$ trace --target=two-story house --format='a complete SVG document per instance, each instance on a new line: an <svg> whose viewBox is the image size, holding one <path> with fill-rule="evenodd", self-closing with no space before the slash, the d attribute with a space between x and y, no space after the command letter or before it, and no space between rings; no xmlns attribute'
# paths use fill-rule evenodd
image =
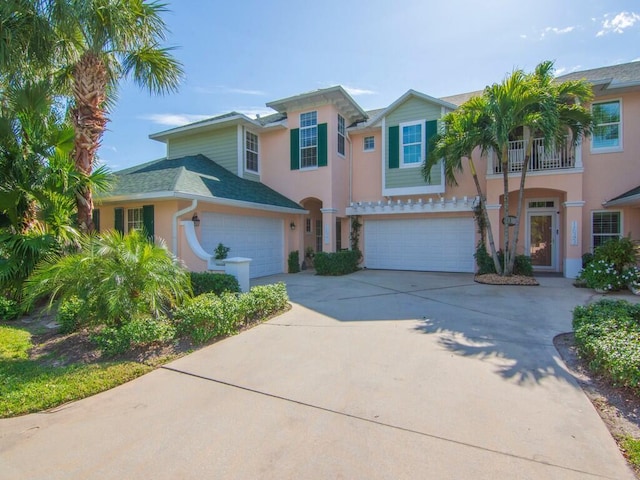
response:
<svg viewBox="0 0 640 480"><path fill-rule="evenodd" d="M360 246L366 268L460 272L473 272L477 236L472 212L477 192L469 174L460 175L457 187L446 186L441 165L436 166L427 185L420 170L431 138L438 130L441 117L478 92L437 99L411 89L386 108L366 112L339 85L267 103L276 113L255 120L235 112L150 135L152 139L166 143L167 157L118 172L116 189L103 199L96 215L102 227L124 231L144 227L148 233L163 238L193 271L211 268L209 258L219 242L231 248L231 256L250 257L252 278L286 271L287 255L292 251L334 251L350 247L351 219L355 217L360 225ZM585 78L593 84L595 98L591 107L596 121L595 132L575 149L564 147L545 152L543 141L537 138L527 177L525 208L520 235L519 250L531 256L536 270L558 272L573 278L581 269L581 256L612 236L640 236L640 137L634 134L640 114L640 61L565 75L559 79ZM501 239L502 172L491 154L482 157L478 151L475 158L487 198L495 237ZM522 131L511 140L509 157L513 206L516 198L525 142L534 132Z"/></svg>

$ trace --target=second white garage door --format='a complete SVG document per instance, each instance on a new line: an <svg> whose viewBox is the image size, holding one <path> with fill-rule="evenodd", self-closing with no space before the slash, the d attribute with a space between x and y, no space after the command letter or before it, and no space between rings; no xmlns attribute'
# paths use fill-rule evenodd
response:
<svg viewBox="0 0 640 480"><path fill-rule="evenodd" d="M250 277L254 278L283 272L284 258L284 239L283 220L270 218L209 213L203 212L201 216L201 243L205 251L213 253L219 242L231 248L228 257L247 257L252 259L250 266Z"/></svg>
<svg viewBox="0 0 640 480"><path fill-rule="evenodd" d="M364 242L365 264L367 268L428 271L457 272L474 272L474 247L475 233L473 218L432 218L430 219L396 219L384 220L366 219L364 227Z"/></svg>

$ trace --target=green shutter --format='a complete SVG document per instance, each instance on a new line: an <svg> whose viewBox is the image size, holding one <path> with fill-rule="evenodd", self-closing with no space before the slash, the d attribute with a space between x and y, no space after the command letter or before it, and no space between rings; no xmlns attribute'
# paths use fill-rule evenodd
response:
<svg viewBox="0 0 640 480"><path fill-rule="evenodd" d="M290 132L290 166L291 170L298 170L300 167L300 154L299 133L299 129L292 129Z"/></svg>
<svg viewBox="0 0 640 480"><path fill-rule="evenodd" d="M142 214L143 221L143 225L144 231L147 236L152 239L154 235L154 205L146 205L141 208L143 208L143 216Z"/></svg>
<svg viewBox="0 0 640 480"><path fill-rule="evenodd" d="M318 146L317 144L318 152L318 167L327 166L328 142L327 127L327 123L317 125L318 135Z"/></svg>
<svg viewBox="0 0 640 480"><path fill-rule="evenodd" d="M94 229L96 232L100 232L100 210L95 208L92 212L92 220Z"/></svg>
<svg viewBox="0 0 640 480"><path fill-rule="evenodd" d="M114 229L122 234L124 234L124 209L122 208L115 208L114 211Z"/></svg>
<svg viewBox="0 0 640 480"><path fill-rule="evenodd" d="M432 137L436 135L438 129L437 124L437 120L433 120L431 121L427 121L425 126L426 140L426 155L428 156L430 151L433 147L432 142Z"/></svg>
<svg viewBox="0 0 640 480"><path fill-rule="evenodd" d="M399 168L400 155L399 154L399 126L392 126L388 128L388 143L389 147L388 164L390 169Z"/></svg>

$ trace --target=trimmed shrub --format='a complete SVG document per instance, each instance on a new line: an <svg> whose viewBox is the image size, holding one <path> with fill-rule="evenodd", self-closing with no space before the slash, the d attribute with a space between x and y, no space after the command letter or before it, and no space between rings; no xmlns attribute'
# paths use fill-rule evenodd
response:
<svg viewBox="0 0 640 480"><path fill-rule="evenodd" d="M318 275L329 275L333 276L349 274L358 270L358 262L360 258L360 251L345 250L333 253L318 252L315 256L314 261L315 270Z"/></svg>
<svg viewBox="0 0 640 480"><path fill-rule="evenodd" d="M594 250L594 261L602 260L613 265L615 269L618 273L622 273L624 267L636 263L636 257L635 246L631 239L627 237L621 238L613 238L608 240Z"/></svg>
<svg viewBox="0 0 640 480"><path fill-rule="evenodd" d="M287 307L288 297L285 284L280 282L272 285L256 286L246 293L240 295L228 293L223 293L220 297L210 293L192 298L175 311L173 318L176 326L178 335L189 335L196 343L204 343L218 336L229 335L236 333L240 325L263 319Z"/></svg>
<svg viewBox="0 0 640 480"><path fill-rule="evenodd" d="M56 314L56 320L60 325L60 333L70 333L77 330L80 326L80 318L82 311L85 307L85 302L77 297L73 296L62 301Z"/></svg>
<svg viewBox="0 0 640 480"><path fill-rule="evenodd" d="M237 280L233 275L207 272L191 272L190 275L192 288L194 297L207 293L212 293L219 295L226 292L231 293L240 293L240 288Z"/></svg>
<svg viewBox="0 0 640 480"><path fill-rule="evenodd" d="M581 356L588 360L590 368L596 372L608 375L615 384L632 388L640 392L640 305L634 305L625 301L605 299L587 306L579 306L574 309L573 316L573 326L577 345Z"/></svg>
<svg viewBox="0 0 640 480"><path fill-rule="evenodd" d="M296 250L295 251L291 251L289 254L288 261L288 273L296 273L300 272L300 267L299 252L300 251Z"/></svg>
<svg viewBox="0 0 640 480"><path fill-rule="evenodd" d="M19 305L15 300L10 299L0 296L0 320L13 320L19 316L21 312Z"/></svg>
<svg viewBox="0 0 640 480"><path fill-rule="evenodd" d="M150 344L156 342L163 342L173 339L176 333L175 327L166 319L156 319L149 317L140 317L132 320L124 325L120 328L106 327L97 333L91 336L91 340L95 343L105 356L113 356L121 354L129 350L133 347Z"/></svg>
<svg viewBox="0 0 640 480"><path fill-rule="evenodd" d="M478 274L481 275L485 274L496 273L495 267L491 256L488 252L484 244L480 243L477 247L476 252L474 255L478 269ZM533 269L531 261L531 257L524 255L517 255L515 259L513 275L529 276L529 277L533 276ZM504 253L500 249L497 253L500 264L502 265L504 261Z"/></svg>
<svg viewBox="0 0 640 480"><path fill-rule="evenodd" d="M590 263L594 260L594 256L592 253L588 252L582 255L582 267L583 269Z"/></svg>

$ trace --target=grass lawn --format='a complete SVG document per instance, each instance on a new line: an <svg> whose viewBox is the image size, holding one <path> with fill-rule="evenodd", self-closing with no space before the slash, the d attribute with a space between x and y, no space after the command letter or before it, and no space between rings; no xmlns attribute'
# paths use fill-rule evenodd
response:
<svg viewBox="0 0 640 480"><path fill-rule="evenodd" d="M64 366L53 366L47 363L47 358L29 359L29 351L33 345L30 332L22 328L6 325L0 325L0 418L10 417L44 410L106 390L142 375L153 369L152 366L132 361L118 361L87 364L75 364Z"/></svg>

